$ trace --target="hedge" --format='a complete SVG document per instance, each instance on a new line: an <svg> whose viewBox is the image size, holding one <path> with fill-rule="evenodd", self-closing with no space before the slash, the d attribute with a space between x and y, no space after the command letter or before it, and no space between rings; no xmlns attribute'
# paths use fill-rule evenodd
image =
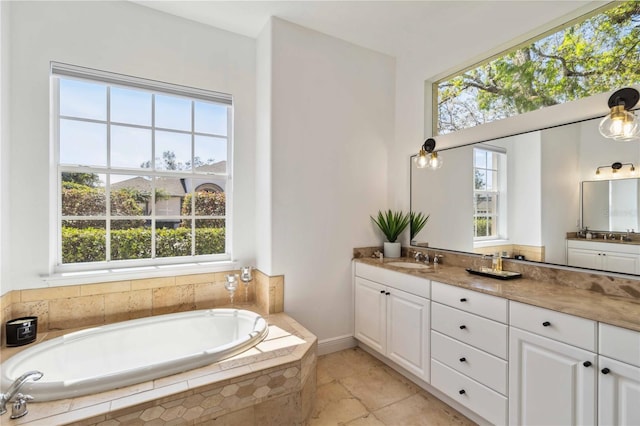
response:
<svg viewBox="0 0 640 426"><path fill-rule="evenodd" d="M105 261L106 257L106 238L104 229L94 228L86 228L62 227L62 255L63 263L71 263ZM136 259L149 259L151 255L151 228L134 228L123 230L111 230L111 260ZM191 255L191 230L187 228L180 228L176 229L156 229L156 257L185 256ZM196 248L196 255L225 253L225 228L197 228L195 232Z"/></svg>
<svg viewBox="0 0 640 426"><path fill-rule="evenodd" d="M65 182L62 189L62 216L94 216L106 214L106 197L104 188L94 188L69 182ZM140 216L144 214L143 204L147 196L141 192L127 188L123 188L111 192L111 213L114 218L118 216ZM94 220L65 220L63 226L79 228L98 228L104 225L104 221ZM144 220L127 220L113 221L111 226L119 229L127 229L140 227L144 225Z"/></svg>
<svg viewBox="0 0 640 426"><path fill-rule="evenodd" d="M196 192L195 203L196 228L216 228L225 227L225 219L197 219L198 216L225 216L226 208L226 194L223 192L207 192L202 191ZM186 194L183 201L181 210L182 216L190 216L192 211L192 194ZM182 226L190 227L190 220L182 220Z"/></svg>

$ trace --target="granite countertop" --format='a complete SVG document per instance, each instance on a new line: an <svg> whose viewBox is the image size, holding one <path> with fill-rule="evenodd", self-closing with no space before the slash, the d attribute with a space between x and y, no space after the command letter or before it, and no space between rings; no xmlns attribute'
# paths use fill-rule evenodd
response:
<svg viewBox="0 0 640 426"><path fill-rule="evenodd" d="M416 263L413 259L406 258L386 259L382 263L379 259L371 258L356 258L355 262L381 267L403 273L492 295L569 314L633 330L640 331L640 298L635 298L606 295L599 292L571 287L536 279L527 278L525 273L522 278L507 280L502 280L486 278L468 273L462 266L439 265L434 269L424 270L403 268L388 265L388 263L402 261Z"/></svg>
<svg viewBox="0 0 640 426"><path fill-rule="evenodd" d="M589 239L582 237L567 237L566 240L579 241L591 242L606 243L618 244L627 245L640 245L640 240L622 241L618 239L605 239L601 237L599 238L593 238Z"/></svg>

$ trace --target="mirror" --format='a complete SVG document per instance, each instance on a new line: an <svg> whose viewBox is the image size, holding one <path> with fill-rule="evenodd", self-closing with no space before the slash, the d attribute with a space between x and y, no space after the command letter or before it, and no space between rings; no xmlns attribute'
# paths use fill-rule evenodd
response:
<svg viewBox="0 0 640 426"><path fill-rule="evenodd" d="M638 204L640 200L639 193L640 187L638 178L596 181L582 181L582 226L594 231L615 232L637 231L640 219L638 215Z"/></svg>
<svg viewBox="0 0 640 426"><path fill-rule="evenodd" d="M431 215L427 224L410 244L464 252L488 254L498 253L512 257L519 255L528 260L567 266L566 233L574 233L586 226L595 231L624 232L628 229L640 230L638 211L640 186L629 165L640 166L640 141L618 142L602 137L598 130L599 118L564 125L442 150L438 152L444 161L443 168L435 170L411 168L411 210ZM618 162L628 165L614 171L611 166Z"/></svg>

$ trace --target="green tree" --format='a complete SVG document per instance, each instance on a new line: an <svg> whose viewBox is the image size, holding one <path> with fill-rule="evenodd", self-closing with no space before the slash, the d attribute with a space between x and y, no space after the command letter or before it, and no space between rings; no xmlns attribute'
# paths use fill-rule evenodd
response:
<svg viewBox="0 0 640 426"><path fill-rule="evenodd" d="M438 88L438 132L442 134L553 105L578 99L640 82L640 2L631 0L565 29L505 55L440 84Z"/></svg>
<svg viewBox="0 0 640 426"><path fill-rule="evenodd" d="M93 188L97 187L100 182L100 179L98 175L94 173L88 173L66 172L62 172L61 176L63 184L67 183L71 183L85 186Z"/></svg>
<svg viewBox="0 0 640 426"><path fill-rule="evenodd" d="M156 158L156 164L162 164L162 168L166 170L178 170L178 171L191 169L191 161L181 162L176 160L176 154L172 151L164 151L162 154L162 158ZM211 158L204 161L199 156L195 156L194 159L193 166L194 168L215 163L215 159ZM151 168L151 161L148 161L141 163L140 168Z"/></svg>

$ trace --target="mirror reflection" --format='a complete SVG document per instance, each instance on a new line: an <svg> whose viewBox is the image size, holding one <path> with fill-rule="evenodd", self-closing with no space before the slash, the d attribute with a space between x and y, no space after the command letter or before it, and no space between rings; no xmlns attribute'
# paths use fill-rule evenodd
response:
<svg viewBox="0 0 640 426"><path fill-rule="evenodd" d="M624 242L627 246L636 244L633 232L640 228L638 210L640 186L634 172L640 161L640 141L618 142L603 138L598 131L599 118L547 129L441 150L445 165L436 171L411 167L411 211L430 214L429 222L410 244L474 253L497 254L509 257L522 256L526 260L571 266L567 256L568 240L587 239L586 226L594 244L606 241L610 245ZM619 271L640 274L640 244L638 244L638 269ZM587 265L594 269L613 270L605 265ZM617 168L617 162L626 166Z"/></svg>

